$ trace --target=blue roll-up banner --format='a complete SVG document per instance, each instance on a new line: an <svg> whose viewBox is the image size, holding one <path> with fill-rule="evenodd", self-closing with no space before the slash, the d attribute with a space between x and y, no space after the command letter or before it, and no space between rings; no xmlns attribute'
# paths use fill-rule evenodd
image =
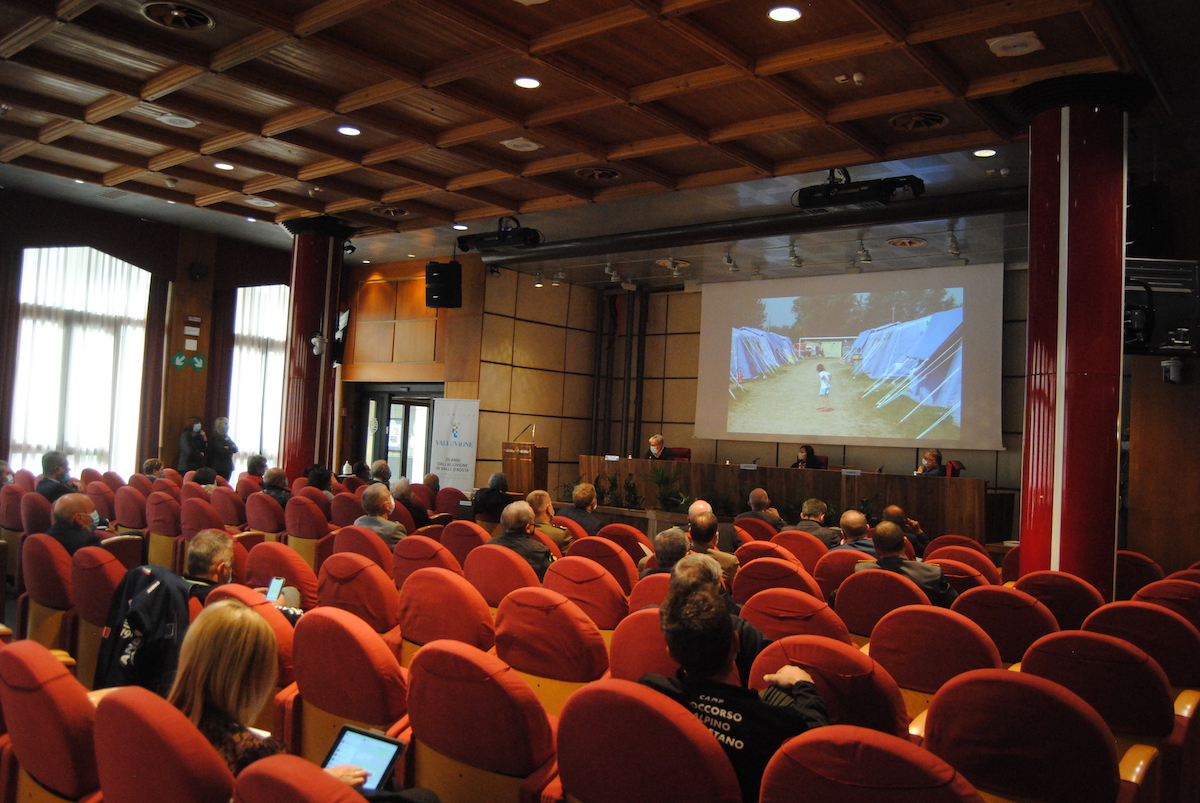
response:
<svg viewBox="0 0 1200 803"><path fill-rule="evenodd" d="M432 446L430 456L430 471L438 475L441 487L451 487L466 491L475 487L474 481L478 431L479 401L472 399L433 399Z"/></svg>

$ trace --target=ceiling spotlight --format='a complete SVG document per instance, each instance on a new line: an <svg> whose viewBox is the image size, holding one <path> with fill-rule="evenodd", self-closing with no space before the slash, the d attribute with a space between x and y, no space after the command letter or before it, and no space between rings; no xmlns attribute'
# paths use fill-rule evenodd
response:
<svg viewBox="0 0 1200 803"><path fill-rule="evenodd" d="M246 217L247 222L257 222L257 219L253 217Z"/></svg>
<svg viewBox="0 0 1200 803"><path fill-rule="evenodd" d="M619 283L622 281L618 273L613 270L610 275L610 282L615 283Z"/></svg>
<svg viewBox="0 0 1200 803"><path fill-rule="evenodd" d="M727 251L725 255L724 262L728 268L729 273L739 272L739 267L732 257L731 252Z"/></svg>
<svg viewBox="0 0 1200 803"><path fill-rule="evenodd" d="M955 234L954 230L951 230L949 234L947 252L950 256L957 257L961 256L960 246Z"/></svg>
<svg viewBox="0 0 1200 803"><path fill-rule="evenodd" d="M79 179L75 179L74 182L75 183L80 184L84 184L85 183L84 180Z"/></svg>
<svg viewBox="0 0 1200 803"><path fill-rule="evenodd" d="M604 273L608 275L614 275L614 268L612 263L607 263L604 267Z"/></svg>
<svg viewBox="0 0 1200 803"><path fill-rule="evenodd" d="M789 246L789 257L791 266L795 268L801 268L804 264L803 259L797 255L794 243L790 243Z"/></svg>
<svg viewBox="0 0 1200 803"><path fill-rule="evenodd" d="M543 275L542 271L538 270L536 274L534 285L537 288L541 288L544 286Z"/></svg>
<svg viewBox="0 0 1200 803"><path fill-rule="evenodd" d="M870 252L866 249L861 236L858 241L858 249L856 253L861 264L871 264L872 260Z"/></svg>
<svg viewBox="0 0 1200 803"><path fill-rule="evenodd" d="M853 262L849 263L844 270L844 273L852 275L858 274L862 274L862 268L858 265Z"/></svg>
<svg viewBox="0 0 1200 803"><path fill-rule="evenodd" d="M469 227L465 224L455 224L451 227L455 230L462 231L466 231Z"/></svg>
<svg viewBox="0 0 1200 803"><path fill-rule="evenodd" d="M166 187L170 188L174 188L179 184L179 179L172 177L168 177L170 178L166 178L164 182Z"/></svg>
<svg viewBox="0 0 1200 803"><path fill-rule="evenodd" d="M337 127L337 132L345 136L357 136L361 134L361 130L355 127L347 125Z"/></svg>
<svg viewBox="0 0 1200 803"><path fill-rule="evenodd" d="M984 148L973 151L973 155L980 158L987 158L995 156L997 153L996 149Z"/></svg>
<svg viewBox="0 0 1200 803"><path fill-rule="evenodd" d="M416 258L416 255L414 254L408 254L407 257L411 259L412 258Z"/></svg>
<svg viewBox="0 0 1200 803"><path fill-rule="evenodd" d="M761 280L767 277L763 274L762 274L760 266L756 266L750 277L751 279L756 280Z"/></svg>
<svg viewBox="0 0 1200 803"><path fill-rule="evenodd" d="M498 278L502 275L499 267L493 265L488 268L489 275L494 278Z"/></svg>
<svg viewBox="0 0 1200 803"><path fill-rule="evenodd" d="M780 6L770 10L768 14L769 18L775 21L782 22L790 22L798 20L801 16L801 11L797 8L786 6Z"/></svg>
<svg viewBox="0 0 1200 803"><path fill-rule="evenodd" d="M556 287L559 286L562 281L565 280L565 273L560 269L552 278L551 285Z"/></svg>
<svg viewBox="0 0 1200 803"><path fill-rule="evenodd" d="M364 260L366 259L362 260L362 264L367 265L371 264L371 260Z"/></svg>
<svg viewBox="0 0 1200 803"><path fill-rule="evenodd" d="M530 77L519 77L514 80L514 83L519 87L529 89L534 89L540 87L541 83L538 79Z"/></svg>
<svg viewBox="0 0 1200 803"><path fill-rule="evenodd" d="M213 166L217 169L227 171L231 171L235 169L234 165L228 163L222 162L216 162Z"/></svg>

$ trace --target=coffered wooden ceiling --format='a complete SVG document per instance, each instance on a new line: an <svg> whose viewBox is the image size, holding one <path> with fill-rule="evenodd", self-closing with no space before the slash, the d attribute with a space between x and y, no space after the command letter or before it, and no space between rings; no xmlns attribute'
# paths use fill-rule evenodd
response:
<svg viewBox="0 0 1200 803"><path fill-rule="evenodd" d="M775 176L996 145L1021 137L1020 124L1005 108L1002 96L1033 81L1067 74L1137 70L1130 46L1100 0L816 0L798 5L804 16L788 24L767 18L773 3L756 0L554 0L527 6L516 0L209 0L181 4L209 15L211 28L167 28L150 20L137 0L5 0L0 7L0 162L167 200L276 222L320 214L338 215L372 234L414 230ZM998 57L988 48L988 39L1033 31L1045 48L1020 56ZM928 129L926 115L898 128L891 119L908 111L943 114L945 125ZM520 137L537 144L537 150L513 151L501 143ZM184 130L164 123L175 115L197 125ZM536 90L515 86L518 76L540 80ZM340 125L360 129L358 137L338 134Z"/></svg>

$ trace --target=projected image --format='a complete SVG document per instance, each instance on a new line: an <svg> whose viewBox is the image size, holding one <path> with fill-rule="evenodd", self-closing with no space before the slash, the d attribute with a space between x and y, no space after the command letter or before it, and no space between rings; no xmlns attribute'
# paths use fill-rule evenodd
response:
<svg viewBox="0 0 1200 803"><path fill-rule="evenodd" d="M749 300L734 313L730 342L728 431L732 433L770 433L843 437L959 440L962 413L963 287L827 295L781 297Z"/></svg>

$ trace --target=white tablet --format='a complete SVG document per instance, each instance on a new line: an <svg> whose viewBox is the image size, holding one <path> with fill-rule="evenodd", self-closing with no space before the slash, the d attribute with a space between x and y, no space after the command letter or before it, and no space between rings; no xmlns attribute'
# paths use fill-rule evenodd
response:
<svg viewBox="0 0 1200 803"><path fill-rule="evenodd" d="M379 732L374 732L344 724L321 767L325 768L341 765L350 765L360 767L370 773L361 791L374 791L387 782L406 745L402 742L388 737Z"/></svg>

